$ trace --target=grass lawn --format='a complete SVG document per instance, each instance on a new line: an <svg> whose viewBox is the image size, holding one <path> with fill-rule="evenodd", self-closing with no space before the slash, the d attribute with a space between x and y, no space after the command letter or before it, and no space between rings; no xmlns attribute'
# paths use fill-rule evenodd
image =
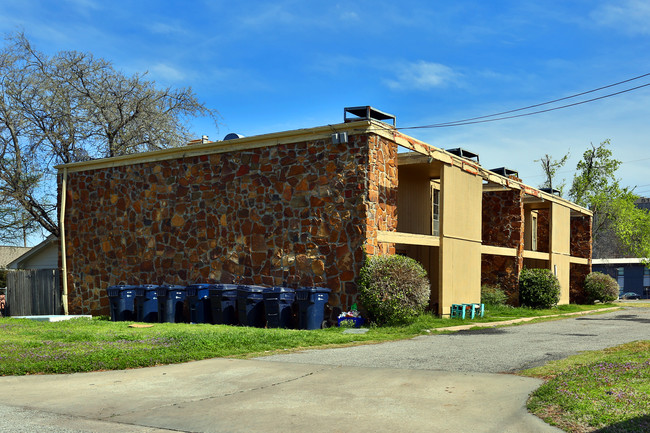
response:
<svg viewBox="0 0 650 433"><path fill-rule="evenodd" d="M528 403L528 409L547 422L569 432L581 433L586 432L612 433L625 432L643 433L650 432L650 340L625 344L617 347L577 355L564 360L555 361L521 373L545 379L546 383L533 393Z"/></svg>
<svg viewBox="0 0 650 433"><path fill-rule="evenodd" d="M333 328L311 331L194 324L154 324L149 328L130 328L131 322L113 322L97 319L76 319L52 323L31 321L26 319L0 318L0 375L11 375L65 373L133 368L190 361L216 357L249 357L265 353L308 348L364 344L408 338L428 333L437 328L471 323L477 324L523 317L531 317L585 311L595 307L571 305L548 310L534 310L523 308L488 308L484 318L472 320L450 319L441 319L429 314L420 315L411 325L387 327L371 327L366 334L343 334L343 328Z"/></svg>

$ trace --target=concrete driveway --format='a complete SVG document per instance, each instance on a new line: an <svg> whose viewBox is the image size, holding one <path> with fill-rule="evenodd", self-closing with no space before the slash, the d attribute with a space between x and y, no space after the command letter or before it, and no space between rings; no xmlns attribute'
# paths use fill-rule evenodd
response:
<svg viewBox="0 0 650 433"><path fill-rule="evenodd" d="M269 357L257 360L214 359L183 364L133 370L64 375L9 377L0 378L0 432L7 432L231 432L420 432L559 432L525 411L526 398L541 382L537 380L492 372L511 371L583 350L610 346L637 339L647 339L650 334L650 309L634 308L618 312L502 329L420 337L408 341ZM536 355L521 355L530 350Z"/></svg>

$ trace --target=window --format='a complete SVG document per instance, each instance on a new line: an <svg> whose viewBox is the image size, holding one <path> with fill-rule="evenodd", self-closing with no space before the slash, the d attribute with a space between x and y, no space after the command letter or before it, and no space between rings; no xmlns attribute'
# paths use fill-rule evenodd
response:
<svg viewBox="0 0 650 433"><path fill-rule="evenodd" d="M440 199L440 195L439 184L435 182L431 182L431 189L432 211L432 236L440 236L440 217L439 213Z"/></svg>
<svg viewBox="0 0 650 433"><path fill-rule="evenodd" d="M646 267L644 267L643 282L643 286L646 287L650 287L650 269Z"/></svg>
<svg viewBox="0 0 650 433"><path fill-rule="evenodd" d="M624 289L624 268L622 267L618 267L620 268L616 268L617 274L617 281L620 287L621 291Z"/></svg>
<svg viewBox="0 0 650 433"><path fill-rule="evenodd" d="M537 251L537 215L532 215L531 226L531 250L533 251Z"/></svg>

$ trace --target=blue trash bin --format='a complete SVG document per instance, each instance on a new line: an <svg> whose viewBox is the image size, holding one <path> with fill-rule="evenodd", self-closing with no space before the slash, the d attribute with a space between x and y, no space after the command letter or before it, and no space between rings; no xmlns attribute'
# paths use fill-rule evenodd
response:
<svg viewBox="0 0 650 433"><path fill-rule="evenodd" d="M239 285L237 288L237 299L239 324L244 326L265 327L264 300L264 293L266 289L265 287L250 285Z"/></svg>
<svg viewBox="0 0 650 433"><path fill-rule="evenodd" d="M285 287L272 287L264 292L264 302L267 325L268 328L292 328L292 308L295 298L295 292L293 289Z"/></svg>
<svg viewBox="0 0 650 433"><path fill-rule="evenodd" d="M195 323L213 323L209 297L210 293L210 289L214 287L214 285L208 284L194 284L186 287L186 291L190 315L190 322Z"/></svg>
<svg viewBox="0 0 650 433"><path fill-rule="evenodd" d="M186 298L185 286L171 285L163 285L158 287L156 291L158 300L158 321L161 323L181 323L187 321L184 312L184 306Z"/></svg>
<svg viewBox="0 0 650 433"><path fill-rule="evenodd" d="M147 285L136 286L136 320L140 322L146 322L151 323L158 322L158 309L157 290L159 286L151 284Z"/></svg>
<svg viewBox="0 0 650 433"><path fill-rule="evenodd" d="M324 327L324 310L325 306L328 301L331 290L327 288L317 287L302 287L296 290L296 299L299 308L298 317L298 325L299 329L308 329L306 330L320 329Z"/></svg>
<svg viewBox="0 0 650 433"><path fill-rule="evenodd" d="M238 295L237 288L238 286L234 284L217 284L210 288L209 292L213 323L217 324L232 325L237 325L238 323L237 299Z"/></svg>
<svg viewBox="0 0 650 433"><path fill-rule="evenodd" d="M136 286L124 285L109 286L107 289L110 305L110 313L112 321L130 321L135 320L135 310L134 306L135 294L135 290Z"/></svg>

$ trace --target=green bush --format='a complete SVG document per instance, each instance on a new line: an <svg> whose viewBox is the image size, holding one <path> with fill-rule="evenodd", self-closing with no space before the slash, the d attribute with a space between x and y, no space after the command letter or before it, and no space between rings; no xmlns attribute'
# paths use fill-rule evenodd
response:
<svg viewBox="0 0 650 433"><path fill-rule="evenodd" d="M485 304L492 305L505 305L507 298L507 296L503 290L497 286L483 285L481 288L481 302Z"/></svg>
<svg viewBox="0 0 650 433"><path fill-rule="evenodd" d="M408 257L397 255L388 255L386 256L373 256L369 257L361 270L358 282L359 300L370 321L379 325L404 323L423 312L429 300L430 290L429 280L426 272L418 262Z"/></svg>
<svg viewBox="0 0 650 433"><path fill-rule="evenodd" d="M519 279L519 295L521 305L533 308L552 308L559 302L560 296L560 285L556 276L548 269L523 269L520 274Z"/></svg>
<svg viewBox="0 0 650 433"><path fill-rule="evenodd" d="M592 305L595 301L608 302L618 299L620 287L616 280L610 276L599 272L591 272L585 279L584 287L585 289L586 302Z"/></svg>

